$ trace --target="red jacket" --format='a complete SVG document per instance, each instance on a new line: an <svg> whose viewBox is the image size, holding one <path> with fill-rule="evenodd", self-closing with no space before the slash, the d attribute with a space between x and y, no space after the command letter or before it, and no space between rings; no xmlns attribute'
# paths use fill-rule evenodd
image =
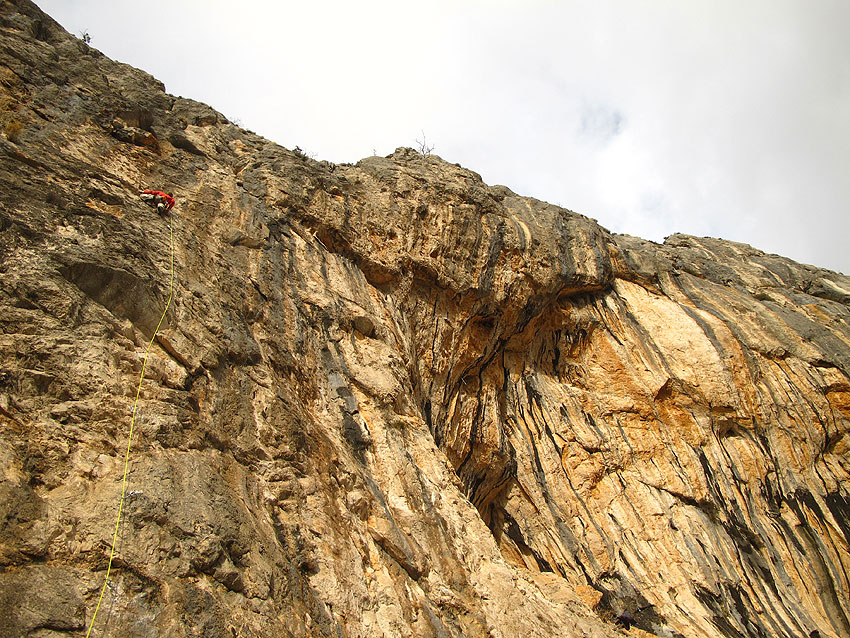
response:
<svg viewBox="0 0 850 638"><path fill-rule="evenodd" d="M164 192L160 191L147 190L142 192L145 194L151 194L160 197L167 204L166 211L170 211L175 204L174 198Z"/></svg>

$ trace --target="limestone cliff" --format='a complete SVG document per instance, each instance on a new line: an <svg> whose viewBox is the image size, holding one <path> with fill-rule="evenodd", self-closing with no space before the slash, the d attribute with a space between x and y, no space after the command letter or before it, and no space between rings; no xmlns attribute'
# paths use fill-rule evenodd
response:
<svg viewBox="0 0 850 638"><path fill-rule="evenodd" d="M0 483L0 636L84 636L104 577L121 487L123 457L142 358L169 294L169 223L137 198L143 187L174 191L175 297L157 337L142 387L116 562L93 636L524 636L833 637L850 636L850 493L850 279L731 242L675 235L661 245L611 233L581 215L483 183L474 172L407 149L347 166L317 162L242 130L205 105L168 95L154 77L109 59L70 35L27 0L3 1L0 13Z"/></svg>

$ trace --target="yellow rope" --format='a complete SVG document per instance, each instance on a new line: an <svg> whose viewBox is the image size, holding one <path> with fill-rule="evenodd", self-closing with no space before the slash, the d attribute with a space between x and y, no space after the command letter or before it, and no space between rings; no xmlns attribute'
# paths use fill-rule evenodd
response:
<svg viewBox="0 0 850 638"><path fill-rule="evenodd" d="M132 411L132 415L127 447L125 455L121 495L106 574L104 583L86 635L89 638L106 589L108 584L118 536L126 489L130 453L139 397L142 383L150 350L164 319L171 302L173 294L174 272L174 257L173 224L172 219L169 215L169 222L171 253L171 277L169 297L162 314L145 352L142 368Z"/></svg>

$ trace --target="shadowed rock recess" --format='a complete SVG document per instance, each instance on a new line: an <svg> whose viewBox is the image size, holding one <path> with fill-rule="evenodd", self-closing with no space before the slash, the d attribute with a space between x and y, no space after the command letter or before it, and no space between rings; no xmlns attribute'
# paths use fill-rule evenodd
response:
<svg viewBox="0 0 850 638"><path fill-rule="evenodd" d="M164 93L163 84L141 71L110 60L64 30L27 0L3 1L0 5L0 567L0 637L83 636L104 580L121 487L122 463L142 357L169 293L169 226L137 197L143 187L174 191L175 297L152 351L141 391L125 507L112 575L93 636L562 637L648 636L786 638L850 636L850 434L850 279L728 241L673 235L663 245L611 234L584 216L484 183L473 171L406 149L346 166L314 161L239 128L208 106Z"/></svg>

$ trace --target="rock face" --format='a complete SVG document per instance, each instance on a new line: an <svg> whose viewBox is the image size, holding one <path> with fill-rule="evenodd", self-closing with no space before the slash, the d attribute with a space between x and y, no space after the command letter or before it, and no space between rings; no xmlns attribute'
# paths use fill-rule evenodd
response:
<svg viewBox="0 0 850 638"><path fill-rule="evenodd" d="M103 57L24 0L0 4L0 273L0 636L84 635L103 583L118 503L133 400L146 347L169 295L170 224L137 199L140 188L174 191L174 299L154 343L142 388L114 569L92 636L524 636L842 637L850 635L850 435L850 279L730 242L674 235L661 245L609 233L588 218L484 183L476 173L408 149L345 166L314 161L238 128L206 105L168 95L155 78Z"/></svg>

